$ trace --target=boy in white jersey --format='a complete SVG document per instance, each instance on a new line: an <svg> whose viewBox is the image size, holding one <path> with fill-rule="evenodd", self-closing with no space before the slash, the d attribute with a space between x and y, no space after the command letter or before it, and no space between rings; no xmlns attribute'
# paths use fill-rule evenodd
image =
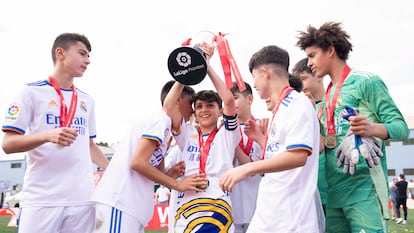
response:
<svg viewBox="0 0 414 233"><path fill-rule="evenodd" d="M27 84L21 93L12 103L8 109L2 129L5 133L3 141L3 150L7 153L28 152L27 168L24 179L19 224L19 233L34 232L54 233L59 232L92 232L95 210L91 198L94 187L93 173L91 160L102 168L106 168L108 161L92 140L96 137L95 114L95 107L93 98L87 94L75 88L73 82L75 77L81 77L90 63L89 56L91 45L85 36L74 33L63 33L56 38L52 48L52 57L54 65L54 70L49 79Z"/></svg>
<svg viewBox="0 0 414 233"><path fill-rule="evenodd" d="M256 161L261 159L262 149L261 145L246 136L243 132L246 122L251 119L256 121L251 111L251 106L253 102L253 95L251 87L248 83L245 82L246 89L241 92L236 83L237 82L233 82L233 86L230 90L234 96L236 111L238 115L240 126L241 140L239 146L236 151L236 155L233 164L235 167L247 162ZM233 215L235 228L235 233L244 233L247 229L256 208L256 203L259 181L260 183L261 176L257 174L249 177L239 183L230 194L232 202Z"/></svg>
<svg viewBox="0 0 414 233"><path fill-rule="evenodd" d="M93 200L97 202L96 222L95 233L136 232L143 233L145 228L152 216L154 207L153 198L154 190L153 192L154 181L167 187L181 191L191 190L198 191L202 191L195 185L201 185L206 183L205 179L198 175L194 175L177 182L175 178L184 175L185 166L184 162L179 162L166 172L164 166L164 155L168 148L171 141L171 120L164 112L160 110L140 121L136 124L118 146L116 151L109 165L96 189ZM190 87L186 86L180 96L176 101L177 108L184 113L184 118L188 120L193 111L191 105L193 100L194 90ZM175 81L169 81L163 86L161 94L161 102L164 102L165 97Z"/></svg>
<svg viewBox="0 0 414 233"><path fill-rule="evenodd" d="M289 86L288 70L289 62L289 56L286 51L276 46L266 46L253 55L249 63L249 68L254 80L254 85L260 97L266 100L268 109L274 112L263 144L265 149L261 160L248 163L234 168L226 172L219 181L222 190L232 192L236 184L252 175L259 174L264 174L259 186L259 190L255 212L247 232L251 233L300 232L319 233L317 208L322 208L316 205L317 178L318 170L319 124L312 104L303 93L299 93ZM254 134L249 134L252 138L256 140ZM248 125L254 128L254 124Z"/></svg>
<svg viewBox="0 0 414 233"><path fill-rule="evenodd" d="M182 192L178 194L177 202L175 203L176 211L175 218L168 221L174 221L175 232L233 232L234 228L232 218L231 202L228 193L221 190L218 183L221 175L227 170L233 167L234 152L240 141L240 132L238 128L237 116L233 96L224 83L218 76L209 64L207 73L217 91L207 90L200 91L196 94L194 103L195 109L195 118L199 126L196 127L189 123L182 122L182 113L175 107L175 103L184 85L177 82L171 90L166 99L164 109L171 117L173 126L173 133L178 145L182 151L182 156L185 160L186 166L185 177L195 174L201 174L208 178L208 186L202 187L204 190L200 192L192 191ZM224 122L223 125L218 127L219 123L219 118L222 114ZM210 56L206 55L208 61Z"/></svg>
<svg viewBox="0 0 414 233"><path fill-rule="evenodd" d="M325 94L325 90L323 82L323 77L317 77L307 65L308 61L308 58L303 58L295 64L292 70L293 74L301 79L304 94L311 100L315 107L317 114L319 120L322 115L322 107L321 103ZM323 136L321 135L320 145L319 150L320 153L319 158L318 183L318 190L320 194L322 205L325 211L326 203L326 191L325 168L324 170L325 162Z"/></svg>

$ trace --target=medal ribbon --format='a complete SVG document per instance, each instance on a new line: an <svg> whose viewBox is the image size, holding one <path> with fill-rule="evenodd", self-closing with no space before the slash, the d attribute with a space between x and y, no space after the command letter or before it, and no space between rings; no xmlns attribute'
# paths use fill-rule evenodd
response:
<svg viewBox="0 0 414 233"><path fill-rule="evenodd" d="M241 92L245 90L246 88L240 72L238 67L230 50L229 44L227 40L223 37L226 35L220 32L219 33L215 38L216 44L217 42L217 47L219 54L222 66L224 73L226 85L229 89L233 87L232 78L231 79L231 74L232 72L234 76L238 87Z"/></svg>
<svg viewBox="0 0 414 233"><path fill-rule="evenodd" d="M211 144L215 137L219 129L220 128L215 128L209 135L206 141L207 142L204 142L202 133L200 128L199 127L197 128L198 132L199 139L200 157L200 162L199 171L205 178L206 174L206 163L209 152L211 145Z"/></svg>
<svg viewBox="0 0 414 233"><path fill-rule="evenodd" d="M219 32L219 34L214 37L214 42L216 42L218 51L222 66L225 78L225 82L228 89L232 88L233 86L231 74L233 73L238 87L240 91L245 91L246 87L236 62L230 50L229 42L224 38L225 34ZM183 46L189 46L191 42L192 38L188 38L188 39L180 44Z"/></svg>
<svg viewBox="0 0 414 233"><path fill-rule="evenodd" d="M68 112L66 104L64 100L64 97L61 91L54 78L53 77L49 77L49 81L58 94L60 99L60 127L70 127L74 118L74 117L76 110L78 96L74 85L72 85L72 94L71 103Z"/></svg>
<svg viewBox="0 0 414 233"><path fill-rule="evenodd" d="M248 139L245 147L244 144L243 135L241 127L240 128L241 139L239 145L239 146L246 155L249 156L250 154L251 149L253 144L253 140L249 138ZM255 119L252 115L251 120L255 121Z"/></svg>
<svg viewBox="0 0 414 233"><path fill-rule="evenodd" d="M325 100L326 119L327 129L327 134L331 134L335 135L334 111L339 93L346 78L350 72L351 71L350 66L346 65L343 70L342 74L339 80L332 100L332 104L330 104L330 92L333 85L332 81L330 82L326 91Z"/></svg>
<svg viewBox="0 0 414 233"><path fill-rule="evenodd" d="M269 136L269 132L271 129L274 118L279 108L280 104L289 94L294 89L288 85L286 85L286 86L282 88L282 93L279 98L278 102L277 102L273 111L273 115L270 124L270 126L265 136L265 141L264 146L265 146L262 152L262 160L264 160L267 144Z"/></svg>

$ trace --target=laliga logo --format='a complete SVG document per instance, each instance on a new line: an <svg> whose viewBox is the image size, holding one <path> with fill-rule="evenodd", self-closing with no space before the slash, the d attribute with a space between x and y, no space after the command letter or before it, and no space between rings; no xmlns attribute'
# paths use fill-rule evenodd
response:
<svg viewBox="0 0 414 233"><path fill-rule="evenodd" d="M190 55L189 55L185 52L182 52L178 53L176 58L177 62L180 66L186 67L190 65L191 65L191 59Z"/></svg>
<svg viewBox="0 0 414 233"><path fill-rule="evenodd" d="M18 105L17 105L14 104L10 106L8 110L8 115L11 116L17 116L20 110Z"/></svg>

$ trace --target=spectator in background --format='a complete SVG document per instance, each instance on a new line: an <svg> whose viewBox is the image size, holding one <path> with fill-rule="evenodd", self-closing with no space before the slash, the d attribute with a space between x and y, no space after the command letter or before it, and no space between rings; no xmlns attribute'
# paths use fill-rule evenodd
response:
<svg viewBox="0 0 414 233"><path fill-rule="evenodd" d="M397 178L393 178L393 181L390 186L390 199L392 203L392 220L396 220L396 202L397 189L396 184L398 181L398 179Z"/></svg>
<svg viewBox="0 0 414 233"><path fill-rule="evenodd" d="M408 183L405 179L405 178L404 174L400 174L400 178L398 182L394 185L397 187L396 200L396 204L397 224L401 224L399 223L406 224L407 222L407 204L406 206L407 198L407 189ZM401 204L403 207L404 215L404 219L401 218L400 213L400 208Z"/></svg>
<svg viewBox="0 0 414 233"><path fill-rule="evenodd" d="M164 186L165 185L160 185L160 187L156 190L155 197L158 205L159 204L168 204L169 199L170 197L170 193L171 193L170 189Z"/></svg>

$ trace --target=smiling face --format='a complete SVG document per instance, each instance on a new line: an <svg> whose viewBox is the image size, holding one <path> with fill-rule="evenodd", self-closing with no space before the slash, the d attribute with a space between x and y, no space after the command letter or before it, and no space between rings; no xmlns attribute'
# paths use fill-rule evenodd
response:
<svg viewBox="0 0 414 233"><path fill-rule="evenodd" d="M219 107L217 102L213 101L196 100L195 105L194 113L197 121L201 127L208 127L217 126L218 118L222 115L222 111Z"/></svg>

